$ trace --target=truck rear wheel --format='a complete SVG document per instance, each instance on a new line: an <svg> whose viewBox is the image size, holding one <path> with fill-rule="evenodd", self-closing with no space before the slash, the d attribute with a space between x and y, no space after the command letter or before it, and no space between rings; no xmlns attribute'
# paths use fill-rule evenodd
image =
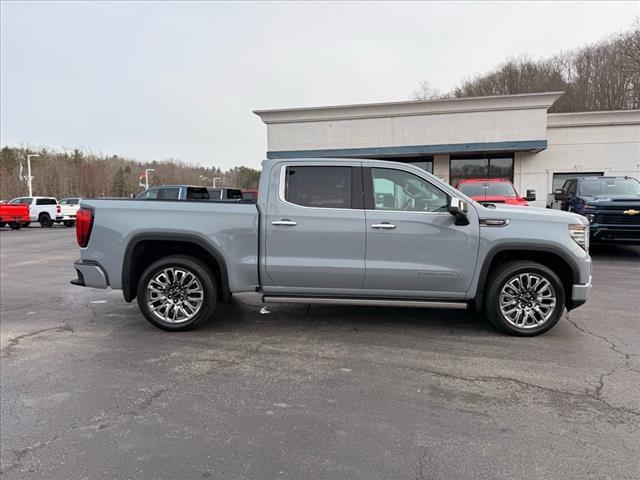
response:
<svg viewBox="0 0 640 480"><path fill-rule="evenodd" d="M551 329L560 319L564 309L565 301L565 293L563 285L557 274L543 264L527 260L509 262L499 266L491 275L486 292L484 308L486 318L500 330L509 334L521 336L533 336L541 334Z"/></svg>
<svg viewBox="0 0 640 480"><path fill-rule="evenodd" d="M44 214L41 214L38 220L42 228L47 228L52 227L53 223L50 217L47 213L42 213Z"/></svg>
<svg viewBox="0 0 640 480"><path fill-rule="evenodd" d="M22 229L22 224L18 222L12 221L13 222L9 222L9 227L13 230L19 230L21 227Z"/></svg>
<svg viewBox="0 0 640 480"><path fill-rule="evenodd" d="M209 267L202 262L192 257L179 255L162 258L151 264L143 273L137 287L137 300L140 310L148 321L158 328L170 331L183 331L192 329L211 317L216 307L218 294L215 278Z"/></svg>

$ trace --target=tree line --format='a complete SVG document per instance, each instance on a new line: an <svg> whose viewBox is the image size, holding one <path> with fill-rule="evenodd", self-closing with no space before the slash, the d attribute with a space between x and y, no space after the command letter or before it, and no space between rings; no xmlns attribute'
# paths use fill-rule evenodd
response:
<svg viewBox="0 0 640 480"><path fill-rule="evenodd" d="M19 177L27 177L27 155L32 154L40 155L31 161L34 195L62 198L76 196L91 198L106 196L111 197L127 197L144 189L138 185L140 174L149 168L155 169L149 176L149 185L176 184L211 185L213 177L218 177L217 186L226 186L244 189L258 189L260 170L242 166L225 171L215 167L205 167L176 160L169 160L145 162L128 159L115 155L110 156L100 155L76 149L70 152L63 152L47 149L15 148L6 146L0 150L0 199L7 201L15 197L28 195L27 182Z"/></svg>
<svg viewBox="0 0 640 480"><path fill-rule="evenodd" d="M464 80L450 92L444 93L433 87L426 81L421 82L419 88L413 93L412 98L418 100L446 98L503 95L552 91L562 91L566 93L551 107L550 112L594 111L640 109L640 17L637 17L629 30L609 37L597 43L573 50L560 53L548 59L534 60L526 56L510 59L502 64L494 71Z"/></svg>

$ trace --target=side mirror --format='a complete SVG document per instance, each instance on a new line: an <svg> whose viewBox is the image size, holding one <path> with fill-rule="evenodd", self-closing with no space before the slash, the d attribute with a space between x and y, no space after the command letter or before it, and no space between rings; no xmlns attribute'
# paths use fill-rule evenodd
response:
<svg viewBox="0 0 640 480"><path fill-rule="evenodd" d="M455 225L468 225L469 221L467 216L468 210L468 204L463 200L455 197L451 197L450 202L448 208L449 213L455 217Z"/></svg>
<svg viewBox="0 0 640 480"><path fill-rule="evenodd" d="M557 189L555 190L554 191L554 197L556 201L561 201L565 198L564 193L565 192L561 189Z"/></svg>
<svg viewBox="0 0 640 480"><path fill-rule="evenodd" d="M536 191L534 190L527 190L525 200L530 201L535 201L536 199Z"/></svg>

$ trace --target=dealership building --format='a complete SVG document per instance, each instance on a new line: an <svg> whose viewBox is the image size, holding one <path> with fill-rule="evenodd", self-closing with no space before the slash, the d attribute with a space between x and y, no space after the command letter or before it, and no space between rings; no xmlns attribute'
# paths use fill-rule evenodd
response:
<svg viewBox="0 0 640 480"><path fill-rule="evenodd" d="M462 178L505 178L511 180L522 195L529 189L537 190L536 206L545 206L549 201L549 194L569 177L583 175L629 175L640 179L640 110L566 113L547 113L562 92L541 93L484 97L266 110L254 111L267 126L267 158L369 158L391 160L414 164L454 185Z"/></svg>

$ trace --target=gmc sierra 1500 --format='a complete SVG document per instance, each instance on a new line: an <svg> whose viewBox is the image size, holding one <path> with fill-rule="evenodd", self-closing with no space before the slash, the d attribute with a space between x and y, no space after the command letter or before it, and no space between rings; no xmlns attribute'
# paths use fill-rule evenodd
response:
<svg viewBox="0 0 640 480"><path fill-rule="evenodd" d="M585 303L591 284L591 262L588 250L589 228L587 219L574 213L499 205L482 206L439 179L412 165L372 160L306 159L302 160L264 160L258 204L192 201L83 200L75 222L82 258L74 264L78 277L72 283L89 287L122 289L126 302L136 298L141 312L153 325L168 330L190 329L212 316L218 300L226 300L235 292L260 292L264 302L312 303L465 309L471 306L484 311L486 316L497 328L512 334L529 336L543 333L555 325L564 311Z"/></svg>

